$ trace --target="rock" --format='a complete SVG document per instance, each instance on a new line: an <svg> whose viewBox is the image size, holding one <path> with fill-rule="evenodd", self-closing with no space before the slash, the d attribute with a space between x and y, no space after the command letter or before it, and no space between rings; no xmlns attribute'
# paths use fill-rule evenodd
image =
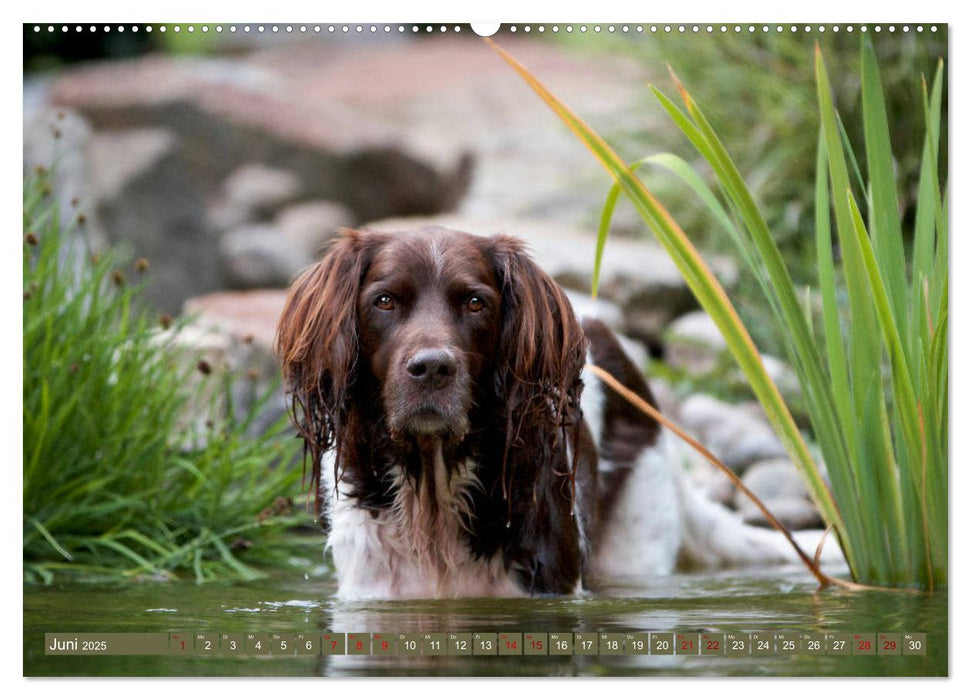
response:
<svg viewBox="0 0 971 700"><path fill-rule="evenodd" d="M687 372L692 375L705 375L715 370L728 352L726 343L713 319L704 310L696 310L680 316L669 325L665 332L665 360L670 366Z"/></svg>
<svg viewBox="0 0 971 700"><path fill-rule="evenodd" d="M704 394L689 396L680 406L678 412L681 425L692 434L719 459L736 472L741 468L757 461L786 455L784 448L763 416L753 414L751 405L731 405Z"/></svg>
<svg viewBox="0 0 971 700"><path fill-rule="evenodd" d="M787 399L798 396L801 392L801 388L798 376L793 368L784 361L772 355L762 353L761 358L767 373L777 386L783 397ZM738 370L740 377L742 372Z"/></svg>
<svg viewBox="0 0 971 700"><path fill-rule="evenodd" d="M318 258L322 247L343 227L350 227L353 222L353 215L347 208L337 202L317 200L295 204L283 210L274 223L279 229L286 244L293 247L306 259L308 264Z"/></svg>
<svg viewBox="0 0 971 700"><path fill-rule="evenodd" d="M221 266L227 285L233 289L245 289L283 287L287 285L296 271L310 263L308 257L284 243L278 229L267 225L249 225L224 234L219 241L219 251Z"/></svg>
<svg viewBox="0 0 971 700"><path fill-rule="evenodd" d="M97 193L92 185L93 173L89 158L92 145L92 131L86 120L74 111L41 105L25 111L23 139L23 171L26 176L42 168L49 173L50 183L57 198L62 221L66 221L80 213L85 215L84 237L95 251L105 248L107 239L97 208ZM73 243L76 252L82 252L86 242L77 237Z"/></svg>
<svg viewBox="0 0 971 700"><path fill-rule="evenodd" d="M184 306L184 314L193 318L194 323L210 329L252 348L266 358L271 358L277 323L283 311L287 294L287 290L256 290L254 291L218 292L188 299Z"/></svg>
<svg viewBox="0 0 971 700"><path fill-rule="evenodd" d="M317 259L322 248L338 229L350 224L350 213L340 205L330 202L308 202L287 208L270 224L252 224L240 227L224 234L220 239L219 250L222 267L227 284L234 289L249 289L287 287L299 272Z"/></svg>
<svg viewBox="0 0 971 700"><path fill-rule="evenodd" d="M806 500L795 498L764 499L764 504L777 520L792 531L819 528L823 527L823 521L813 504ZM743 520L749 524L766 527L772 527L768 520L754 505L743 513ZM813 552L809 550L808 554L812 556Z"/></svg>
<svg viewBox="0 0 971 700"><path fill-rule="evenodd" d="M622 329L624 321L623 313L619 306L602 298L594 298L588 294L566 288L565 292L577 316L581 318L594 318L600 320L613 330L618 332Z"/></svg>
<svg viewBox="0 0 971 700"><path fill-rule="evenodd" d="M419 131L430 137L429 127L418 129L413 119L404 122L412 96L440 104L448 101L436 92L424 96L424 82L412 79L423 72L407 67L402 56L387 56L386 65L375 74L368 58L373 52L311 52L278 48L229 59L222 57L168 58L156 54L137 59L84 65L62 71L50 88L53 102L80 110L98 130L125 128L164 128L172 130L190 158L187 167L207 197L214 198L223 182L240 168L254 164L289 172L299 179L301 196L338 200L351 209L357 221L406 214L429 214L450 210L460 202L470 186L474 161L468 145L475 140L439 134L438 144L430 154L431 139L419 139ZM217 210L213 223L228 227L241 223L239 216ZM408 74L388 93L378 83L403 69ZM387 94L394 94L401 109L386 103Z"/></svg>
<svg viewBox="0 0 971 700"><path fill-rule="evenodd" d="M233 378L232 393L237 418L245 415L253 407L253 402L271 390L274 394L261 409L251 428L252 434L259 434L280 419L286 411L286 404L280 383L279 366L273 352L273 347L277 323L282 312L286 297L286 290L261 290L238 292L219 292L189 299L185 303L184 314L192 319L187 328L189 344L205 348L203 341L219 349L213 360L213 368L223 372L230 372Z"/></svg>
<svg viewBox="0 0 971 700"><path fill-rule="evenodd" d="M657 404L658 409L666 416L674 417L677 413L677 401L675 393L671 385L667 382L657 377L648 376L647 380L651 391Z"/></svg>
<svg viewBox="0 0 971 700"><path fill-rule="evenodd" d="M742 479L743 483L758 497L762 499L773 499L785 497L808 498L809 494L795 466L787 458L778 458L759 461L749 466L744 472ZM735 497L735 507L743 511L751 502L743 493L738 492Z"/></svg>
<svg viewBox="0 0 971 700"><path fill-rule="evenodd" d="M800 475L791 461L785 458L760 461L750 466L744 473L742 480L746 487L761 500L777 519L791 529L803 529L821 526L822 520L811 501L810 496ZM738 509L747 523L770 526L767 519L750 498L737 489L733 498L734 506Z"/></svg>
<svg viewBox="0 0 971 700"><path fill-rule="evenodd" d="M204 189L195 177L187 159L191 157L171 132L159 129L127 129L97 133L93 140L91 165L100 202L99 212L111 242L125 244L135 256L148 258L152 266L144 289L148 300L161 310L174 315L178 313L184 300L197 294L217 289L223 283L218 264L216 238L209 235L206 225Z"/></svg>
<svg viewBox="0 0 971 700"><path fill-rule="evenodd" d="M250 163L234 171L223 183L219 195L207 213L210 228L215 231L225 231L247 223L272 218L282 206L297 199L301 194L302 186L298 177L291 172L277 168L272 168L259 163Z"/></svg>
<svg viewBox="0 0 971 700"><path fill-rule="evenodd" d="M683 445L682 450L684 467L693 486L708 499L726 505L730 505L736 490L734 484L723 472L713 465L703 456L688 445Z"/></svg>

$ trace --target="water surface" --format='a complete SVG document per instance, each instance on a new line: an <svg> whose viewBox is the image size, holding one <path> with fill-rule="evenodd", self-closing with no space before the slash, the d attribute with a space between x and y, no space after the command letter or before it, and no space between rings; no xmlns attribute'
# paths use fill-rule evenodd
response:
<svg viewBox="0 0 971 700"><path fill-rule="evenodd" d="M902 593L819 591L814 579L802 568L670 576L640 586L618 587L579 598L383 602L344 602L333 599L334 585L329 577L283 574L254 582L231 584L152 583L122 586L24 586L24 674L30 676L235 676L480 675L631 676L638 675L697 676L924 676L947 675L947 593L923 596ZM735 657L690 656L450 657L278 657L44 656L44 633L119 632L278 632L293 633L324 631L377 633L450 632L765 632L926 633L926 656L790 655Z"/></svg>

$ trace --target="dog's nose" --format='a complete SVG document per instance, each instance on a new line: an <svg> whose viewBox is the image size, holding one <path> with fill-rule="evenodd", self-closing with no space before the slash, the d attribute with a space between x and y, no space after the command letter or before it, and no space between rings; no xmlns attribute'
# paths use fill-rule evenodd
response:
<svg viewBox="0 0 971 700"><path fill-rule="evenodd" d="M451 382L457 371L457 362L455 356L448 349L427 349L419 351L412 356L408 362L406 368L410 377L424 385L434 389L442 388Z"/></svg>

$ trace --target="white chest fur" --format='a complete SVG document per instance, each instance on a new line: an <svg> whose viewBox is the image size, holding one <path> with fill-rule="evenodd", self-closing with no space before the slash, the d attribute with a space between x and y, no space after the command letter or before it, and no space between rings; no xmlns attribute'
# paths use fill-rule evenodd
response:
<svg viewBox="0 0 971 700"><path fill-rule="evenodd" d="M392 507L375 515L359 506L348 496L334 491L332 462L326 456L322 468L323 486L330 495L330 533L327 546L332 552L338 578L338 596L347 599L376 598L388 599L470 597L516 597L526 595L505 570L500 554L487 558L475 558L469 550L463 534L470 493L480 487L472 464L464 463L448 478L440 450L418 485L406 478L403 468L398 470L396 498Z"/></svg>

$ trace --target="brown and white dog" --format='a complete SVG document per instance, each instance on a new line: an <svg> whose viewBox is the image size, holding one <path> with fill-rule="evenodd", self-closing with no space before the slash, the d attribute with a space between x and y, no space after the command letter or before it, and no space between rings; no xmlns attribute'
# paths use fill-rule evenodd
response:
<svg viewBox="0 0 971 700"><path fill-rule="evenodd" d="M601 580L664 575L678 564L733 565L794 560L788 545L775 533L744 525L735 516L692 491L680 474L680 461L671 441L658 426L583 369L588 361L601 366L653 404L646 381L607 327L597 320L578 321L562 289L531 260L520 240L507 236L481 237L436 227L397 234L344 230L320 261L293 283L278 329L277 348L294 417L309 452L318 510L326 522L341 598L419 598L572 594Z"/></svg>

